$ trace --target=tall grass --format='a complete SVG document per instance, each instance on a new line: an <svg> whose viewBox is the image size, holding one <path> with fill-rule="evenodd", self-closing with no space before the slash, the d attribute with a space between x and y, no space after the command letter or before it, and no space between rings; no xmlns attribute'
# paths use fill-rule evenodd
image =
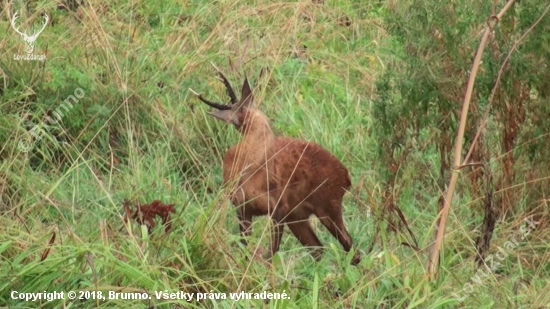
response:
<svg viewBox="0 0 550 309"><path fill-rule="evenodd" d="M1 11L0 28L7 29L0 42L6 52L0 65L1 124L0 173L0 279L0 305L12 308L39 307L267 308L450 308L459 306L454 296L473 273L471 231L476 229L476 221L466 206L452 214L439 276L434 283L425 278L426 251L417 252L400 244L407 235L389 232L386 222L375 219L383 210L378 176L384 169L377 161L377 139L372 134L371 104L375 81L385 68L379 46L390 41L379 21L386 9L377 1L346 1L305 2L251 1L126 1L112 2L88 1L72 10L60 10L54 2L6 3ZM236 216L221 185L221 159L226 149L240 139L236 130L207 116L205 107L189 91L189 87L225 102L224 86L216 78L211 62L221 68L236 86L247 75L253 82L257 99L277 133L316 141L335 154L349 168L354 186L344 200L344 216L357 248L363 251L363 260L357 268L348 265L352 257L313 219L315 228L327 250L322 260L316 264L305 249L287 232L270 268L256 257L268 243L267 218L257 218L253 226L254 233L247 248L240 246ZM550 301L539 293L548 288L548 239L538 228L465 301L465 307L485 308L546 306ZM403 192L400 202L423 249L430 245L438 189L418 193L414 169L427 168L418 163L403 170L395 189ZM47 62L15 61L9 55L25 52L23 41L10 29L9 20L16 9L22 14L47 11L52 20L36 42L35 52L47 52ZM177 206L169 234L159 224L151 233L134 221L124 222L123 199L144 203L157 199ZM29 293L60 291L145 292L152 300L88 299L27 302L11 299L11 292ZM85 90L85 95L50 132L25 153L18 150L18 140L32 137L27 131L42 121L78 86ZM201 300L157 299L155 292L203 293L267 292L288 294L288 299ZM514 223L502 223L497 233L499 243L519 227ZM372 252L366 252L377 229L380 234ZM425 158L436 157L430 152L416 154ZM469 204L467 196L460 203Z"/></svg>

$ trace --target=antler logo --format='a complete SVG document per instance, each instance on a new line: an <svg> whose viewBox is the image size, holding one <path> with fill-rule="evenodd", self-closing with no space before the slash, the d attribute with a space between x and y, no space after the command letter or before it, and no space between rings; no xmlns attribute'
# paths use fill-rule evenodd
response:
<svg viewBox="0 0 550 309"><path fill-rule="evenodd" d="M19 31L18 27L14 24L16 20L19 16L17 11L13 16L11 20L11 24L14 29L17 33L21 35L26 44L26 50L28 54L32 53L34 49L34 44L36 40L41 33L45 28L49 20L48 14L44 14L45 21L43 27L37 32L33 32L33 34L29 36L27 33L27 31L23 32Z"/></svg>

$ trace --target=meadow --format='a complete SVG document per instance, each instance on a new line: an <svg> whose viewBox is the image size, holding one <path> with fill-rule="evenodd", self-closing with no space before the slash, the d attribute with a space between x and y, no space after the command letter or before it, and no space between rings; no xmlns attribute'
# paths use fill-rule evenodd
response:
<svg viewBox="0 0 550 309"><path fill-rule="evenodd" d="M425 66L416 71L398 71L412 61L411 50L422 45L406 42L419 31L437 37L454 34L425 32L398 15L415 1L404 1L402 8L393 1L314 1L278 2L261 0L239 1L65 1L0 1L0 146L0 308L439 308L550 308L550 278L547 193L549 167L543 153L518 137L511 146L499 142L505 131L498 124L508 121L493 112L484 134L484 145L499 154L485 161L495 180L506 174L501 164L508 153L526 153L511 164L530 171L501 184L490 196L509 191L510 204L497 218L483 266L477 266L476 239L484 234L485 189L471 180L471 170L462 172L453 200L437 271L433 276L427 274L427 261L436 231L438 205L445 191L451 150L431 143L436 140L454 141L457 117L421 110L443 105L441 97L450 96L449 110L459 110L468 70L490 9L472 12L473 1L459 1L455 6L471 19L463 21L474 50L456 49L464 61L460 66ZM241 139L236 129L206 114L211 109L196 98L191 89L214 101L229 102L224 86L217 78L215 66L221 69L237 89L246 76L251 82L258 106L269 118L275 134L315 141L333 153L349 170L353 186L344 198L344 220L363 261L357 266L349 265L354 252L346 253L316 218L311 219L326 252L317 263L287 228L270 267L259 258L269 245L269 220L255 217L248 247L241 246L236 214L222 185L222 159L226 150ZM524 125L544 149L550 132L545 123L548 90L535 82L549 81L543 61L530 70L533 80L523 97L528 108L542 108L528 115ZM127 216L138 206L156 201L172 206L169 230L158 217L152 229ZM26 44L10 23L17 10L21 29L39 29L46 11L49 21L36 40L33 55L46 55L46 60L26 60L16 55L27 55ZM533 33L531 49L519 52L532 60L550 56L543 30ZM420 59L454 53L452 42L444 46L433 45ZM452 89L415 82L419 74L435 75ZM481 116L487 102L480 89L473 110ZM497 69L482 69L483 79L494 81ZM438 22L431 14L451 18L443 12L426 12L428 25ZM407 104L405 97L422 94L430 97ZM63 299L47 301L52 292L64 292ZM403 127L418 118L424 127ZM477 122L471 121L469 135L475 135ZM520 30L519 26L502 30L506 35ZM26 293L41 300L17 299ZM490 93L489 81L479 87ZM75 291L76 299L68 300L68 292ZM437 98L434 88L445 92ZM398 111L408 105L407 115Z"/></svg>

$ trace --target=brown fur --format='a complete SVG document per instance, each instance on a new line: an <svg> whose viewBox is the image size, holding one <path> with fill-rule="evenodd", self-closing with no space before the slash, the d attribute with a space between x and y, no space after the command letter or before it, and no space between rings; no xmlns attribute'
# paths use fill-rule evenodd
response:
<svg viewBox="0 0 550 309"><path fill-rule="evenodd" d="M253 216L269 215L274 220L269 258L278 250L285 223L303 245L309 247L318 247L311 252L315 259L320 259L322 245L312 228L309 221L310 215L316 215L321 222L342 245L347 252L352 248L352 239L345 227L342 216L342 201L344 193L350 188L351 183L347 169L340 161L329 152L317 144L299 139L284 137L276 137L271 130L267 117L253 106L253 97L246 79L241 101L232 105L231 109L213 113L216 117L231 123L243 134L242 140L228 150L223 159L223 171L224 185L229 189L231 202L236 206L242 235L247 237L251 232L251 222ZM360 258L356 253L351 264L359 264ZM246 245L244 237L242 242Z"/></svg>

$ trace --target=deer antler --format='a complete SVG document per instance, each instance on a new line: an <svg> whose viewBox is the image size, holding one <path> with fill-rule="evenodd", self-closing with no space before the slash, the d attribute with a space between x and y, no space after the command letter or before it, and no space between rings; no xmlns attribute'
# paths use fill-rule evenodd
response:
<svg viewBox="0 0 550 309"><path fill-rule="evenodd" d="M238 101L234 91L229 81L228 80L221 71L218 71L218 73L227 89L227 92L231 100L232 105L233 104L236 104Z"/></svg>
<svg viewBox="0 0 550 309"><path fill-rule="evenodd" d="M234 91L229 81L226 77L217 66L213 63L211 63L218 73L219 77L226 87L227 93L230 98L232 104L237 104L238 100ZM226 105L219 103L213 102L206 99L200 94L194 91L193 89L189 89L192 93L196 95L201 101L210 106L219 110L231 110L231 105Z"/></svg>
<svg viewBox="0 0 550 309"><path fill-rule="evenodd" d="M11 24L14 30L19 34L23 36L27 36L27 34L25 33L23 33L17 29L19 28L17 26L16 28L15 21L19 16L18 12L14 12L16 13L14 14L11 20Z"/></svg>
<svg viewBox="0 0 550 309"><path fill-rule="evenodd" d="M29 54L34 50L34 43L40 34L45 28L47 25L49 20L49 16L46 14L44 14L45 22L42 28L38 31L29 36L26 30L24 33L20 31L19 30L15 23L16 19L20 16L19 15L16 11L11 20L11 24L15 31L22 36L26 44L26 49Z"/></svg>
<svg viewBox="0 0 550 309"><path fill-rule="evenodd" d="M219 110L230 110L231 108L231 106L218 103L210 101L204 98L203 98L202 94L197 93L197 92L190 88L188 89L195 95L203 102L208 105Z"/></svg>
<svg viewBox="0 0 550 309"><path fill-rule="evenodd" d="M215 68L219 75L222 81L226 87L229 98L230 96L231 102L232 104L236 104L238 101L238 100L232 87L229 81L228 80L218 67L212 62L211 61L211 65Z"/></svg>
<svg viewBox="0 0 550 309"><path fill-rule="evenodd" d="M45 13L44 14L45 21L43 27L38 32L34 33L33 34L31 37L32 39L36 39L45 28L47 25L49 20L49 16Z"/></svg>
<svg viewBox="0 0 550 309"><path fill-rule="evenodd" d="M11 20L11 24L13 28L17 33L21 35L27 40L34 41L38 36L45 28L46 27L49 20L49 16L46 14L44 14L45 21L43 27L38 32L34 33L30 36L26 32L21 32L15 24L16 19L19 18L19 14L16 11Z"/></svg>

